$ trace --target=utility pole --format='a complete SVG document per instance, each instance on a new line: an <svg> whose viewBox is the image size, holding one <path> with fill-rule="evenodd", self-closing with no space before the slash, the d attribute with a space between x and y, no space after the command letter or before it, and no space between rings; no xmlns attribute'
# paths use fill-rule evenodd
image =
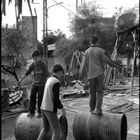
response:
<svg viewBox="0 0 140 140"><path fill-rule="evenodd" d="M47 40L48 38L47 29L48 31L47 26L47 17L48 13L47 6L47 0L43 0L43 57L46 58L47 58L48 54L48 43Z"/></svg>
<svg viewBox="0 0 140 140"><path fill-rule="evenodd" d="M48 9L52 7L63 3L64 2L58 2L60 3L56 2L57 3L48 7L47 6L47 0L43 0L43 57L46 58L48 57L48 41L47 43L48 35L48 26L47 22L48 16Z"/></svg>
<svg viewBox="0 0 140 140"><path fill-rule="evenodd" d="M47 6L47 0L43 0L43 57L46 58L48 57L48 41L47 43L48 36L48 32L47 34L48 28L47 20L48 18L48 9L54 6L62 4L63 2L58 3L57 1L56 4L52 5L48 7Z"/></svg>

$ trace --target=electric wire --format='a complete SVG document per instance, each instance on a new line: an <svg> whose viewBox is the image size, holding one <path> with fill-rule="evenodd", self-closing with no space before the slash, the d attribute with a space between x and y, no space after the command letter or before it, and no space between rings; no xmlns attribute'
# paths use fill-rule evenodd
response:
<svg viewBox="0 0 140 140"><path fill-rule="evenodd" d="M76 13L73 11L62 5L59 5L62 7L67 10L76 15L80 15L77 13ZM51 1L55 1L53 2L58 3L57 1L53 0Z"/></svg>

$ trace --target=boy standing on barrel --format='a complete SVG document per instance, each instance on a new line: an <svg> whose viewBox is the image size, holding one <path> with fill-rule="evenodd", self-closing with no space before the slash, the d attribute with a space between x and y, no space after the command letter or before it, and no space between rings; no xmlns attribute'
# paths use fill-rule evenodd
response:
<svg viewBox="0 0 140 140"><path fill-rule="evenodd" d="M49 126L51 127L52 133L52 140L61 140L61 130L59 122L57 115L57 109L61 109L64 116L66 115L65 109L64 109L62 104L59 98L60 88L60 81L63 80L64 75L64 71L61 65L57 64L53 67L53 75L50 77L48 79L45 85L44 93L42 101L41 108L43 123L43 128L37 140L44 140L46 133L47 133L48 123L49 121Z"/></svg>
<svg viewBox="0 0 140 140"><path fill-rule="evenodd" d="M32 57L34 61L30 66L29 68L23 76L18 82L19 85L21 81L26 77L33 72L34 76L33 74L33 82L31 91L30 100L29 112L27 116L29 117L33 117L35 113L36 100L36 96L38 92L38 116L36 117L41 117L41 112L40 108L43 96L45 83L49 74L48 69L46 63L41 60L40 53L38 50L35 50L34 52L33 50Z"/></svg>
<svg viewBox="0 0 140 140"><path fill-rule="evenodd" d="M89 100L90 112L94 114L101 115L102 113L102 108L101 110L103 98L103 92L104 82L103 84L104 78L104 67L106 63L110 65L112 67L121 68L121 65L117 64L116 62L112 61L106 53L102 48L99 48L99 44L98 37L94 36L91 41L91 45L90 46L85 52L81 67L80 72L80 77L82 77L87 73L89 85L90 92L89 96ZM97 96L96 94L97 91Z"/></svg>

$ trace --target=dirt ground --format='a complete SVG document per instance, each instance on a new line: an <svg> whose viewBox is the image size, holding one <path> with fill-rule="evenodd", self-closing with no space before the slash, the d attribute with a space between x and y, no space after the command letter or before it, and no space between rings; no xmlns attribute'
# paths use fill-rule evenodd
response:
<svg viewBox="0 0 140 140"><path fill-rule="evenodd" d="M73 125L74 117L75 119L76 112L81 111L88 111L87 106L88 108L88 97L84 97L86 98L73 99L75 100L71 99L63 102L64 106L65 106L67 111L67 115L68 127L68 131L67 140L74 140L73 133L73 128L72 130ZM126 113L128 125L128 131L127 140L139 140L139 129L137 125L139 124L139 118L137 118L139 114L138 113L138 109L133 109L135 110ZM1 132L2 136L2 140L16 140L14 135L16 123L16 119L18 118L19 114L17 114L10 117L6 118L2 120L2 130ZM83 104L84 107L80 106L76 106L80 101L82 105ZM130 131L132 132L129 132Z"/></svg>
<svg viewBox="0 0 140 140"><path fill-rule="evenodd" d="M89 108L88 103L88 96L84 96L86 97L82 97L63 99L62 102L66 109L67 114L68 128L67 140L74 140L73 131L73 123L76 113L81 112L79 111L88 112ZM125 112L126 118L127 116L127 126L128 124L127 133L127 140L139 140L139 105L133 103L131 111ZM122 95L124 96L118 96L119 94L114 91L111 91L110 94L104 96L103 107L103 111L105 111L110 108L117 105L124 103L130 103L129 99L132 99L139 98L139 93L133 96L131 96L129 92L124 94ZM16 121L20 113L16 113L13 115L8 116L10 117L5 117L5 119L2 115L1 124L1 139L4 140L16 140L14 135L16 123ZM30 91L29 87L27 90L29 90L26 92L30 92ZM15 108L20 108L20 106L16 106ZM109 96L110 95L112 96Z"/></svg>

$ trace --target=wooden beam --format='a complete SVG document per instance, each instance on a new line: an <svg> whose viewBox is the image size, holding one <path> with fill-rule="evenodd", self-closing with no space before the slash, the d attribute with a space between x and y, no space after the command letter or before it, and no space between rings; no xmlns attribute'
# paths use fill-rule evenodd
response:
<svg viewBox="0 0 140 140"><path fill-rule="evenodd" d="M130 94L133 95L133 90L134 76L134 64L136 57L136 53L137 49L136 46L137 48L136 37L136 29L133 33L132 31L133 39L135 43L133 54L133 61L132 65L131 78L131 83L130 90Z"/></svg>

